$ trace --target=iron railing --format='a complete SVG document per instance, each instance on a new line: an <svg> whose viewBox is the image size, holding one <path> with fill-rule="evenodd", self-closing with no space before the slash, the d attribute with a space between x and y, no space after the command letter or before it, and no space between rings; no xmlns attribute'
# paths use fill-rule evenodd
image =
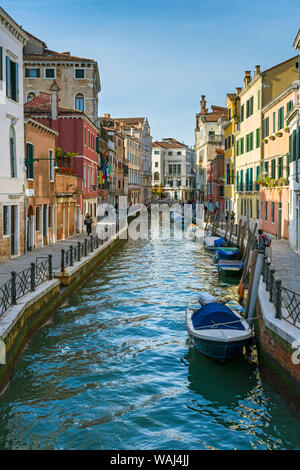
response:
<svg viewBox="0 0 300 470"><path fill-rule="evenodd" d="M29 268L19 272L11 271L11 277L5 284L0 287L0 318L12 305L16 305L18 299L31 292L35 291L36 288L44 282L53 278L52 263L52 255L48 255L47 257L39 257L36 259L36 263L32 262Z"/></svg>
<svg viewBox="0 0 300 470"><path fill-rule="evenodd" d="M263 266L263 282L265 283L267 292L269 292L269 301L274 304L275 310L275 317L278 319L283 319L300 329L300 294L282 285L282 281L276 278L275 270L272 266L270 261L264 255Z"/></svg>

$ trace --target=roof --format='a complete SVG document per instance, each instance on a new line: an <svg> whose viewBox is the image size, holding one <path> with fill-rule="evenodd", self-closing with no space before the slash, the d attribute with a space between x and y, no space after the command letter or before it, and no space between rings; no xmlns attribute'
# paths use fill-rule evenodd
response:
<svg viewBox="0 0 300 470"><path fill-rule="evenodd" d="M14 28L9 27L9 28L14 35L17 36L20 41L25 45L28 39L28 38L27 34L17 22L0 6L0 17L2 16L4 19L4 24L5 26L5 21L9 22L13 27Z"/></svg>
<svg viewBox="0 0 300 470"><path fill-rule="evenodd" d="M37 41L40 42L41 45L46 48L47 46L45 42L35 36L31 33L30 33L23 28L22 28L23 30L26 34L27 35Z"/></svg>
<svg viewBox="0 0 300 470"><path fill-rule="evenodd" d="M129 124L134 125L141 123L145 121L145 117L140 117L136 118L112 118L114 119L125 123L129 125Z"/></svg>
<svg viewBox="0 0 300 470"><path fill-rule="evenodd" d="M235 101L235 100L237 96L237 94L235 93L228 93L227 96L231 101Z"/></svg>
<svg viewBox="0 0 300 470"><path fill-rule="evenodd" d="M177 148L187 148L188 146L176 140L177 139L170 138L169 140L157 141L152 143L152 146L157 147L162 147L166 149Z"/></svg>
<svg viewBox="0 0 300 470"><path fill-rule="evenodd" d="M57 136L59 135L58 131L47 126L38 121L30 116L30 114L27 114L25 111L24 115L25 119L24 121L25 125L27 124L31 124L39 128L40 129L52 134L55 136Z"/></svg>
<svg viewBox="0 0 300 470"><path fill-rule="evenodd" d="M61 53L47 49L45 49L44 54L24 54L24 62L29 61L59 61L64 62L68 61L72 62L75 61L81 61L94 63L95 61L93 59L83 58L75 56L73 56L68 53Z"/></svg>

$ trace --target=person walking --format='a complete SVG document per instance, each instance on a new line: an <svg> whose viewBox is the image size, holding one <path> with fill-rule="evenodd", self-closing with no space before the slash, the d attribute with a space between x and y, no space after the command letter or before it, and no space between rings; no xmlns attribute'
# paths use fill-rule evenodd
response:
<svg viewBox="0 0 300 470"><path fill-rule="evenodd" d="M268 235L264 233L262 229L259 229L258 232L258 237L259 235L258 242L258 250L263 251L263 252L271 261L272 256L271 247L271 239Z"/></svg>
<svg viewBox="0 0 300 470"><path fill-rule="evenodd" d="M87 213L84 220L84 224L86 225L86 228L88 236L91 234L92 230L92 221L91 217L89 213Z"/></svg>

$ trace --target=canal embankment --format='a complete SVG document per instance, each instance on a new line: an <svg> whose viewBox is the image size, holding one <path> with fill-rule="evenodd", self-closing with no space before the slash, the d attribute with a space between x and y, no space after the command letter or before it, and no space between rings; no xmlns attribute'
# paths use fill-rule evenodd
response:
<svg viewBox="0 0 300 470"><path fill-rule="evenodd" d="M273 239L268 259L265 255L261 274L256 304L256 318L254 322L261 370L270 381L276 390L283 394L293 407L300 411L300 287L300 257L288 247L288 243L284 240ZM231 233L231 241L234 246L238 243L239 235ZM216 228L216 233L220 236L225 236L226 229L222 228ZM243 247L246 248L247 236L244 236Z"/></svg>
<svg viewBox="0 0 300 470"><path fill-rule="evenodd" d="M14 370L16 361L30 337L49 319L50 315L66 301L70 295L84 283L87 279L115 250L120 243L124 242L129 225L125 225L122 229L107 231L107 240L102 240L95 231L89 238L82 236L67 240L63 243L48 247L36 254L35 262L32 261L32 254L28 255L27 259L23 256L21 260L15 259L13 266L16 271L9 272L9 266L2 265L2 275L10 275L9 279L0 288L1 309L0 324L0 335L2 359L0 366L0 392L5 388ZM27 263L27 268L17 272L18 265L24 267Z"/></svg>

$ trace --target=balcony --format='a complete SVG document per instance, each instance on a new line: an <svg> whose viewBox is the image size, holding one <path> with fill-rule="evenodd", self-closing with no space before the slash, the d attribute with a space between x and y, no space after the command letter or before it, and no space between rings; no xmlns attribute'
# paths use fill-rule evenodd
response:
<svg viewBox="0 0 300 470"><path fill-rule="evenodd" d="M222 145L224 144L224 136L222 135L218 135L214 134L216 135L210 135L205 137L205 143L215 144Z"/></svg>

